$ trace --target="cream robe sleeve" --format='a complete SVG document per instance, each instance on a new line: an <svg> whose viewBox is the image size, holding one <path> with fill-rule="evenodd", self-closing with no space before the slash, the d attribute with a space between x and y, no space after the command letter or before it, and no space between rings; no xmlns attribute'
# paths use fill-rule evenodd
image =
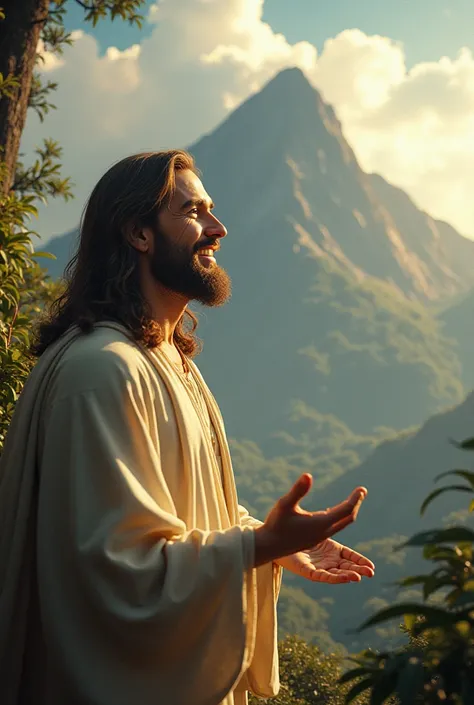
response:
<svg viewBox="0 0 474 705"><path fill-rule="evenodd" d="M257 579L257 614L254 657L247 670L243 675L236 690L249 690L258 696L266 698L274 696L278 693L280 687L278 653L273 651L278 640L277 625L277 613L276 609L278 597L280 591L283 571L281 567L274 563L260 566L256 571ZM264 523L249 515L248 510L239 504L239 514L242 527L255 529Z"/></svg>
<svg viewBox="0 0 474 705"><path fill-rule="evenodd" d="M242 525L223 531L199 531L187 526L177 516L168 486L167 469L161 463L159 441L151 437L152 415L161 413L145 381L130 373L123 361L104 357L71 363L52 391L44 421L38 513L37 566L46 644L58 677L51 684L51 702L85 703L107 705L218 705L239 680L248 663L246 610L254 547L253 530Z"/></svg>

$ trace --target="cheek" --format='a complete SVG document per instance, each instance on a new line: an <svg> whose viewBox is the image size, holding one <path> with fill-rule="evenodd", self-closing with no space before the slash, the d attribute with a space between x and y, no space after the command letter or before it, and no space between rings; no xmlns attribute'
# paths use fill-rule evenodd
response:
<svg viewBox="0 0 474 705"><path fill-rule="evenodd" d="M176 242L184 248L193 247L199 240L202 233L202 228L199 223L195 220L188 220L187 222L183 223L180 229L180 233L178 237Z"/></svg>

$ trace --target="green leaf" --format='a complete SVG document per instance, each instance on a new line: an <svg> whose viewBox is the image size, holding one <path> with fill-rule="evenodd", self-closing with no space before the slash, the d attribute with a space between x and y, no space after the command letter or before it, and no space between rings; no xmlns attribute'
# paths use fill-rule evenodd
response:
<svg viewBox="0 0 474 705"><path fill-rule="evenodd" d="M439 488L430 493L423 503L420 510L420 513L422 516L429 505L435 498L444 493L452 491L462 491L472 493L473 491L471 488L463 485L454 485L440 488Z"/></svg>
<svg viewBox="0 0 474 705"><path fill-rule="evenodd" d="M450 625L453 621L453 616L443 609L418 603L400 603L381 610L363 623L356 631L359 632L376 625L386 622L395 618L401 618L408 614L412 614L416 617L423 617L427 620L431 621L436 625Z"/></svg>
<svg viewBox="0 0 474 705"><path fill-rule="evenodd" d="M9 403L15 403L17 400L18 396L16 390L10 384L6 384L5 383L4 388L6 391L5 398L8 404Z"/></svg>
<svg viewBox="0 0 474 705"><path fill-rule="evenodd" d="M455 470L448 471L440 474L435 478L435 482L444 477L452 476L456 476L461 477L467 480L471 485L474 490L474 472L469 471L461 469L457 469Z"/></svg>
<svg viewBox="0 0 474 705"><path fill-rule="evenodd" d="M55 260L57 259L55 255L51 253L44 251L34 251L33 256L36 257L44 258L48 259Z"/></svg>
<svg viewBox="0 0 474 705"><path fill-rule="evenodd" d="M367 678L355 684L351 689L346 695L345 700L346 705L350 703L363 692L369 689L372 685L372 678Z"/></svg>
<svg viewBox="0 0 474 705"><path fill-rule="evenodd" d="M445 529L436 529L418 533L413 536L404 543L403 546L423 546L426 544L431 544L461 542L465 541L470 542L474 541L474 531L471 530L465 527L452 527Z"/></svg>
<svg viewBox="0 0 474 705"><path fill-rule="evenodd" d="M363 676L367 676L372 671L367 667L358 667L360 668L355 668L343 674L339 679L338 684L344 684L350 682L350 681Z"/></svg>
<svg viewBox="0 0 474 705"><path fill-rule="evenodd" d="M425 601L429 598L428 597L442 587L446 583L442 578L438 578L435 576L428 576L428 577L423 587L423 597Z"/></svg>
<svg viewBox="0 0 474 705"><path fill-rule="evenodd" d="M452 443L459 448L465 450L474 450L474 437L466 440L462 442L456 442L458 441L451 440Z"/></svg>
<svg viewBox="0 0 474 705"><path fill-rule="evenodd" d="M404 623L409 632L411 632L416 622L416 615L412 614L405 614L404 617Z"/></svg>

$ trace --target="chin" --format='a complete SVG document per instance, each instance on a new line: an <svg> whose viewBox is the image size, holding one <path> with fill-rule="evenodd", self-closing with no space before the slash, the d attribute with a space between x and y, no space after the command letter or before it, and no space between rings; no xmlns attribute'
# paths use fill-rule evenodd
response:
<svg viewBox="0 0 474 705"><path fill-rule="evenodd" d="M208 287L202 292L200 296L196 298L200 303L208 307L219 307L227 303L231 296L231 285L230 280L226 274L221 281L214 282L214 286Z"/></svg>

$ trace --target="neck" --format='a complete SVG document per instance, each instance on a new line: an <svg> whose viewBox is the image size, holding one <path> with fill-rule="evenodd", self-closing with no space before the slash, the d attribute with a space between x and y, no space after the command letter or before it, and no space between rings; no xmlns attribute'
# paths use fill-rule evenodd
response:
<svg viewBox="0 0 474 705"><path fill-rule="evenodd" d="M146 281L142 283L143 292L149 306L152 317L160 326L163 332L163 343L170 345L174 345L173 340L175 329L185 310L188 303L187 299L181 295L167 289L157 282Z"/></svg>

